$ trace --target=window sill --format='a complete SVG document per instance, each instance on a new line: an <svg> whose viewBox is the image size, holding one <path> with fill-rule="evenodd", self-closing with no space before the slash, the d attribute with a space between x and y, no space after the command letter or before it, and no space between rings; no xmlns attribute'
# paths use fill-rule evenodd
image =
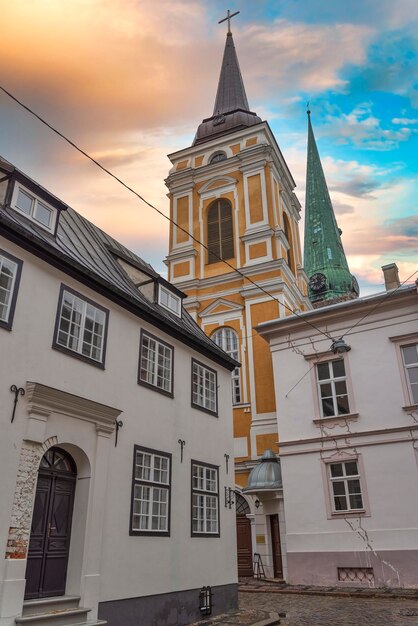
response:
<svg viewBox="0 0 418 626"><path fill-rule="evenodd" d="M63 346L55 342L53 343L52 348L62 353L89 364L94 366L100 369L104 370L105 368L104 362L97 361L81 354L77 352Z"/></svg>
<svg viewBox="0 0 418 626"><path fill-rule="evenodd" d="M147 382L140 379L137 380L138 385L139 385L157 392L168 397L173 398L174 398L174 394L173 391L168 391L161 388L157 386Z"/></svg>
<svg viewBox="0 0 418 626"><path fill-rule="evenodd" d="M339 425L343 425L348 421L350 422L357 421L359 414L357 413L351 413L343 415L326 417L324 418L314 418L313 421L318 426L326 424Z"/></svg>
<svg viewBox="0 0 418 626"><path fill-rule="evenodd" d="M192 408L196 409L202 412L206 413L215 417L218 418L218 411L213 411L202 406L194 403L192 402L191 404Z"/></svg>
<svg viewBox="0 0 418 626"><path fill-rule="evenodd" d="M365 509L357 509L359 510L355 510L336 512L331 512L329 516L328 515L328 519L339 519L362 517L369 517L371 516L369 512Z"/></svg>
<svg viewBox="0 0 418 626"><path fill-rule="evenodd" d="M130 529L129 534L129 536L144 536L157 537L155 536L164 537L170 537L170 531L142 531L134 530Z"/></svg>
<svg viewBox="0 0 418 626"><path fill-rule="evenodd" d="M412 404L414 405L404 406L403 405L402 410L408 413L413 412L417 412L418 410L418 404Z"/></svg>

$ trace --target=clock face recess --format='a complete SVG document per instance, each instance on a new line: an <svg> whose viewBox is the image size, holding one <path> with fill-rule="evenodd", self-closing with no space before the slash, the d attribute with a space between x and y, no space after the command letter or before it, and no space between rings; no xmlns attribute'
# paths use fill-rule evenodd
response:
<svg viewBox="0 0 418 626"><path fill-rule="evenodd" d="M326 277L323 273L317 272L310 277L309 282L309 287L310 287L312 291L318 292L324 289L326 285Z"/></svg>

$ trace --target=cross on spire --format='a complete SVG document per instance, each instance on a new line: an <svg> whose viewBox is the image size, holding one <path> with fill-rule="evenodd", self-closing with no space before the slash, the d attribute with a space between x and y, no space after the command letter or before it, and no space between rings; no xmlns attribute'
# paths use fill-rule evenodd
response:
<svg viewBox="0 0 418 626"><path fill-rule="evenodd" d="M228 29L227 34L231 34L230 26L230 22L231 18L239 14L240 12L241 11L236 11L236 12L231 14L230 10L228 8L227 12L227 16L218 22L220 24L226 21L228 22Z"/></svg>

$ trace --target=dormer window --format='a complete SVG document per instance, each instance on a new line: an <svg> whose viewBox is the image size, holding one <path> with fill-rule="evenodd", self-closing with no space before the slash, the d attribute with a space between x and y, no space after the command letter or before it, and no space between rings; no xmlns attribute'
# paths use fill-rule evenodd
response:
<svg viewBox="0 0 418 626"><path fill-rule="evenodd" d="M224 152L219 151L217 152L211 156L209 163L211 164L219 162L227 159L227 155Z"/></svg>
<svg viewBox="0 0 418 626"><path fill-rule="evenodd" d="M181 317L181 298L162 285L159 285L158 303L165 308L169 310L173 313L179 317Z"/></svg>
<svg viewBox="0 0 418 626"><path fill-rule="evenodd" d="M18 185L16 185L12 204L15 209L26 216L27 218L36 223L50 232L54 231L57 213L55 209L51 207L37 197Z"/></svg>

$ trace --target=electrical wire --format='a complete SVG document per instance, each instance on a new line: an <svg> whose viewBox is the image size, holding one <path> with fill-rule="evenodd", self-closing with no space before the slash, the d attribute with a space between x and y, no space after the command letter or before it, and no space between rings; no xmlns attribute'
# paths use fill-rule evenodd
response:
<svg viewBox="0 0 418 626"><path fill-rule="evenodd" d="M418 273L418 269L417 269L397 287L393 290L386 293L378 303L369 311L361 318L347 331L343 334L341 338L343 338L351 333L365 318L376 310L380 306L385 302L404 286L407 282L411 280L414 275Z"/></svg>
<svg viewBox="0 0 418 626"><path fill-rule="evenodd" d="M38 120L72 147L89 160L105 173L110 176L141 201L183 232L191 239L209 252L208 247L186 229L175 222L172 218L156 207L130 186L66 136L20 100L4 87L0 84L0 90L2 91L15 102ZM281 304L294 315L312 328L332 341L334 340L327 332L320 329L314 324L305 318L286 304L281 302L272 294L266 289L259 284L230 263L212 251L210 251L211 255L216 257L220 261L269 297Z"/></svg>
<svg viewBox="0 0 418 626"><path fill-rule="evenodd" d="M395 289L385 294L383 298L369 311L361 318L345 333L340 337L341 339L348 335L369 315L385 302L407 283L414 275L418 273L418 269L417 269ZM312 364L311 366L291 388L285 395L286 399L289 395L302 381L311 371L316 365L322 361L322 358L329 359L328 354L321 358L321 357Z"/></svg>

